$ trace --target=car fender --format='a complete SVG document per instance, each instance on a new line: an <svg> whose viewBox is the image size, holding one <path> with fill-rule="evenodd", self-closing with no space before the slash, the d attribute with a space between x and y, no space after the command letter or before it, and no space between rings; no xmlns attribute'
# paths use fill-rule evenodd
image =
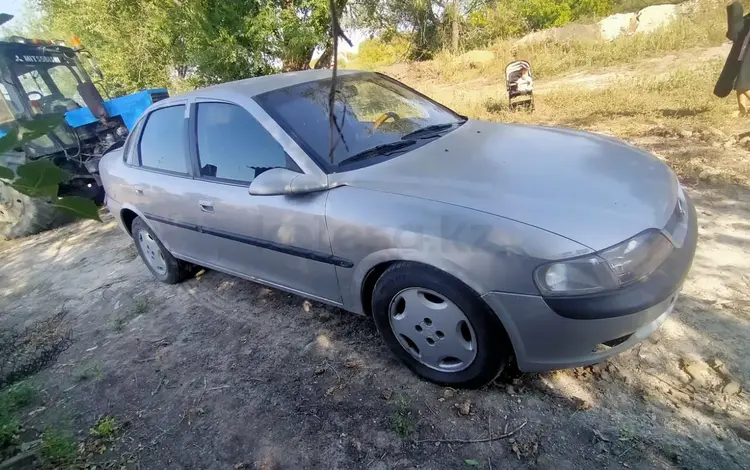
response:
<svg viewBox="0 0 750 470"><path fill-rule="evenodd" d="M132 233L129 232L125 226L124 222L122 218L122 213L126 210L132 211L138 217L142 220L145 224L153 233L158 234L158 232L153 225L153 221L152 221L145 216L143 212L130 203L122 203L117 213L119 222L121 227L128 235L132 237ZM166 247L168 251L172 252L170 245L160 238L161 243ZM111 205L110 208L111 211Z"/></svg>
<svg viewBox="0 0 750 470"><path fill-rule="evenodd" d="M395 248L390 248L373 252L361 260L354 268L352 285L359 288L356 298L356 311L360 313L365 311L361 295L366 277L372 269L381 264L402 261L416 262L431 266L457 278L480 295L488 291L488 287L478 282L477 278L472 278L466 269L451 260L433 253L427 253L413 249Z"/></svg>

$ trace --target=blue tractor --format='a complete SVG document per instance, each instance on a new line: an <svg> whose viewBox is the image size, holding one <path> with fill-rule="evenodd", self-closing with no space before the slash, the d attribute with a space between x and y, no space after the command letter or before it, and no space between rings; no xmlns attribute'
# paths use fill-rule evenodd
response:
<svg viewBox="0 0 750 470"><path fill-rule="evenodd" d="M104 194L98 174L98 161L105 152L122 144L138 119L151 104L168 96L167 89L152 89L104 100L79 60L88 54L75 37L71 48L62 42L33 39L13 36L0 41L0 138L19 120L30 120L52 114L64 114L64 123L52 132L1 155L0 164L14 169L26 162L38 159L48 159L71 174L70 179L59 187L59 196L78 195L102 202ZM64 223L69 216L53 207L44 198L31 198L20 193L0 180L0 234L8 238L17 238L44 231ZM94 61L89 55L92 68L100 75Z"/></svg>

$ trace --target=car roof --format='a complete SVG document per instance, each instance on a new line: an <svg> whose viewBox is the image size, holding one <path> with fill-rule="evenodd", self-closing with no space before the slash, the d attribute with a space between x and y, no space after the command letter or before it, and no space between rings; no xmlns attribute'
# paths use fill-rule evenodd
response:
<svg viewBox="0 0 750 470"><path fill-rule="evenodd" d="M219 84L181 94L159 101L159 105L163 105L173 101L183 100L187 98L219 98L240 95L251 97L267 92L307 82L330 78L333 74L330 69L298 71L256 77ZM339 76L353 75L364 71L347 69L336 71Z"/></svg>

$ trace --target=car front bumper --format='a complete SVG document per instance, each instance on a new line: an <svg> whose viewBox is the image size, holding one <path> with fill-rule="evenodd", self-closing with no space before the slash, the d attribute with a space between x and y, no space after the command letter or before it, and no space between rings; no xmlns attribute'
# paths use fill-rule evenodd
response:
<svg viewBox="0 0 750 470"><path fill-rule="evenodd" d="M695 210L690 200L686 196L685 227L683 241L655 272L635 284L604 294L563 298L544 298L539 296L494 292L487 293L482 297L501 320L511 341L519 369L525 372L538 372L593 364L625 351L646 338L661 325L672 311L685 278L690 268L695 253L697 238L697 223Z"/></svg>

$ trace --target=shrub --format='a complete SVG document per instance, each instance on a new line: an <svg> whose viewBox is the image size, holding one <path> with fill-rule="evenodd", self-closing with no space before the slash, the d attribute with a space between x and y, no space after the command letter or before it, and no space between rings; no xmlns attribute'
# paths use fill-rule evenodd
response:
<svg viewBox="0 0 750 470"><path fill-rule="evenodd" d="M367 70L373 70L377 68L388 66L406 58L410 48L410 42L404 35L394 35L386 39L369 39L362 42L359 46L358 53L352 56L347 63L347 68L359 68Z"/></svg>

